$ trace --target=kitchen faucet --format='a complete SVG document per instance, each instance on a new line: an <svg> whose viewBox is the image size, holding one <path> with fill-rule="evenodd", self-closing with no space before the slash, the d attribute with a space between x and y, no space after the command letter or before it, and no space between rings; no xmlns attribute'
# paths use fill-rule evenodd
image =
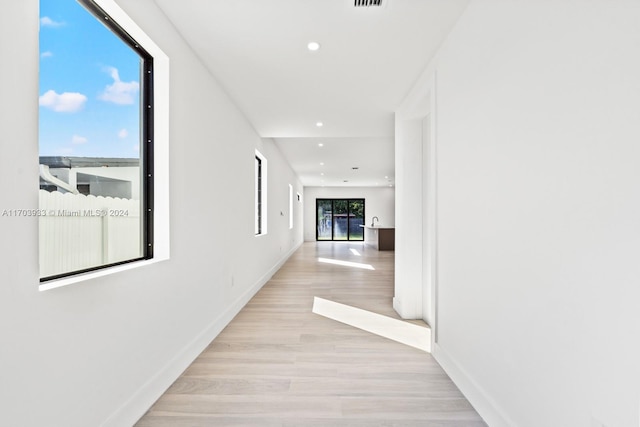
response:
<svg viewBox="0 0 640 427"><path fill-rule="evenodd" d="M371 226L374 227L375 225L374 220L377 220L379 223L379 218L376 216L375 215L372 219L372 223Z"/></svg>

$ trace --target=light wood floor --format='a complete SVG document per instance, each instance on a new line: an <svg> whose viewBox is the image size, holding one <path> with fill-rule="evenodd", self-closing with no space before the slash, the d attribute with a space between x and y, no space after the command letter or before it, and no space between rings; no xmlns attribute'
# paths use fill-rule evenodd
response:
<svg viewBox="0 0 640 427"><path fill-rule="evenodd" d="M313 297L316 296L398 318L392 307L393 287L393 252L378 252L361 244L320 242L304 244L154 405L135 426L190 426L374 426L477 427L486 425L430 354L311 313ZM370 264L376 269L370 270L320 263L318 257ZM361 256L354 255L350 249L356 249Z"/></svg>

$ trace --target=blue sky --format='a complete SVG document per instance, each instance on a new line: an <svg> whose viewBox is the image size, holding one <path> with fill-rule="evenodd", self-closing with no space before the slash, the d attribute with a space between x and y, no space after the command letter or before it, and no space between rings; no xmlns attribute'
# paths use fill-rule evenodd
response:
<svg viewBox="0 0 640 427"><path fill-rule="evenodd" d="M140 57L90 13L74 0L40 0L40 107L39 140L41 156L77 156L138 158L139 154L139 141L140 115L139 95Z"/></svg>

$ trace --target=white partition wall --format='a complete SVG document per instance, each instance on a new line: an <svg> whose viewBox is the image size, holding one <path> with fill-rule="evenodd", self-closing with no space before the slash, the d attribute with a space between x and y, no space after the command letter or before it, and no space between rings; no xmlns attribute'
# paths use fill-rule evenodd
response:
<svg viewBox="0 0 640 427"><path fill-rule="evenodd" d="M581 426L636 427L640 424L640 340L640 264L637 257L640 244L640 200L638 196L640 145L640 55L640 3L629 1L538 1L478 0L471 3L397 114L396 160L414 174L426 171L416 146L418 126L405 113L416 110L435 75L436 98L435 130L437 182L436 339L434 355L490 426ZM422 189L398 169L397 192L396 296L400 301L399 312L413 313L404 301L407 295L416 295L420 272L407 262L422 248L408 232Z"/></svg>

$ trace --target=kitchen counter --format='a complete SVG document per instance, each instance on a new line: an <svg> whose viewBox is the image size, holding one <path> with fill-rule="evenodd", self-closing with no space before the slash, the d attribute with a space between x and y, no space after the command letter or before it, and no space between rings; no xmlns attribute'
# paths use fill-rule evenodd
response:
<svg viewBox="0 0 640 427"><path fill-rule="evenodd" d="M388 250L393 251L395 247L395 227L361 225L359 226L364 228L364 239L365 245L375 248L382 251Z"/></svg>

